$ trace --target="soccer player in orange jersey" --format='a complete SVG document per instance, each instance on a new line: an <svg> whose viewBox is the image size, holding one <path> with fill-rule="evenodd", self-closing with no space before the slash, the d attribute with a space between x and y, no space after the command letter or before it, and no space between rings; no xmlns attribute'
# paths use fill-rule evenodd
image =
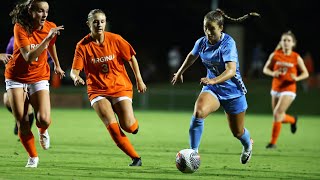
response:
<svg viewBox="0 0 320 180"><path fill-rule="evenodd" d="M14 24L14 47L13 58L6 64L5 76L6 88L10 104L19 129L18 133L21 142L29 155L28 162L26 167L33 168L37 167L39 160L34 141L34 137L28 121L28 104L31 103L37 117L37 124L40 143L43 149L48 149L50 145L50 138L47 130L51 122L50 112L51 110L49 91L50 68L47 59L47 50L53 59L55 72L62 78L65 73L60 66L55 46L56 36L64 29L63 26L56 26L53 22L47 21L49 5L45 0L27 0L17 4L10 15Z"/></svg>
<svg viewBox="0 0 320 180"><path fill-rule="evenodd" d="M271 92L272 102L273 116L274 120L273 123L271 141L266 147L268 149L276 148L276 143L280 133L281 129L282 123L291 123L291 132L294 134L297 130L297 116L294 117L286 113L286 112L294 100L296 96L296 82L308 78L309 74L307 70L303 60L299 54L293 50L296 44L296 39L294 34L290 31L289 31L282 34L281 39L277 47L273 53L271 53L264 67L263 72L267 75L273 77L272 84Z"/></svg>
<svg viewBox="0 0 320 180"><path fill-rule="evenodd" d="M101 9L93 9L88 15L87 24L91 32L78 42L76 48L70 75L73 80L75 85L85 84L84 80L79 75L83 68L86 75L87 93L92 106L108 130L112 138L119 148L131 158L133 162L128 166L142 166L141 158L135 150L127 137L122 130L135 135L138 131L138 122L134 115L132 105L132 100L133 94L132 85L125 68L124 63L128 62L134 73L137 85L138 92L143 93L147 88L141 76L137 60L135 56L135 52L131 45L124 39L120 35L108 32L105 32L106 23L106 15ZM119 122L117 120L115 114L117 115Z"/></svg>

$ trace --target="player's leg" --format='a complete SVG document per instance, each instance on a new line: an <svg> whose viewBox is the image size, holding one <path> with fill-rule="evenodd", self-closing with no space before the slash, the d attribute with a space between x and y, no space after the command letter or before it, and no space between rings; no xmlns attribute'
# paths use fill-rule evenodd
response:
<svg viewBox="0 0 320 180"><path fill-rule="evenodd" d="M252 155L252 150L253 140L251 139L249 131L245 128L244 127L244 122L245 112L242 112L238 114L230 114L226 113L229 124L230 129L232 132L233 136L240 140L240 141L243 146L242 155L241 153L240 160L242 164L246 164L250 159Z"/></svg>
<svg viewBox="0 0 320 180"><path fill-rule="evenodd" d="M211 92L209 91L204 91L206 92L201 92L197 99L196 103L195 103L193 115L191 119L189 131L189 139L190 147L198 152L199 147L204 128L204 119L211 113L215 111L220 107L220 103L216 96Z"/></svg>
<svg viewBox="0 0 320 180"><path fill-rule="evenodd" d="M273 117L272 125L272 129L271 138L270 142L269 142L266 147L267 149L271 149L276 148L276 145L271 143L269 143L272 141L272 137L278 137L279 134L281 130L281 126L282 126L281 122L277 122L273 120L275 119ZM274 110L277 104L278 104L279 98L280 96L279 95L274 93L271 97L272 112L274 112Z"/></svg>
<svg viewBox="0 0 320 180"><path fill-rule="evenodd" d="M50 145L50 137L48 131L48 127L50 126L51 122L51 107L49 89L49 85L48 81L44 80L45 81L40 81L36 83L29 85L30 102L34 110L35 115L37 120L36 124L38 128L39 140L41 147L45 150L49 149Z"/></svg>
<svg viewBox="0 0 320 180"><path fill-rule="evenodd" d="M118 117L121 128L125 131L129 133L136 134L138 131L138 122L134 115L132 104L132 100L130 98L126 97L121 97L117 98L112 98L112 100L113 108Z"/></svg>
<svg viewBox="0 0 320 180"><path fill-rule="evenodd" d="M31 104L29 104L28 111L28 116L30 127L31 129L33 124L34 118L34 112L33 108Z"/></svg>
<svg viewBox="0 0 320 180"><path fill-rule="evenodd" d="M35 145L34 141L34 137L32 132L30 128L30 125L28 121L28 116L27 114L29 101L26 98L27 94L24 89L21 87L19 88L15 88L9 89L7 90L8 94L8 99L9 99L13 114L17 122L18 128L19 129L18 134L19 137L21 142L28 153L29 157L26 167L37 167L38 163L38 156Z"/></svg>
<svg viewBox="0 0 320 180"><path fill-rule="evenodd" d="M291 127L290 129L293 134L296 132L297 128L297 122L298 118L297 116L293 116L286 113L285 114L285 115L282 121L282 123L288 123L292 126ZM290 105L289 106L291 105L294 100L296 96L296 94L292 92L285 92L281 94L289 96L291 96L292 99L288 101L290 101ZM290 99L289 97L288 99Z"/></svg>
<svg viewBox="0 0 320 180"><path fill-rule="evenodd" d="M272 134L270 143L268 144L266 148L274 148L279 136L281 130L282 122L285 119L286 113L287 110L292 103L294 99L292 96L284 95L283 95L279 97L273 111L274 122L273 123Z"/></svg>
<svg viewBox="0 0 320 180"><path fill-rule="evenodd" d="M3 95L3 102L5 106L10 113L12 113L12 111L8 97L7 93L5 92ZM18 135L18 127L16 121L13 122L15 122L14 127L14 134L17 135Z"/></svg>
<svg viewBox="0 0 320 180"><path fill-rule="evenodd" d="M221 101L222 106L224 107L228 122L229 123L229 127L234 137L235 137L239 140L243 147L242 153L240 157L240 160L242 164L246 164L250 159L252 154L252 148L253 142L250 136L250 132L246 129L244 125L245 121L245 113L248 106L247 107L247 102L245 97L244 95L237 98L229 100Z"/></svg>
<svg viewBox="0 0 320 180"><path fill-rule="evenodd" d="M139 159L140 157L136 151L135 152L134 148L127 137L122 131L116 119L115 114L113 110L111 102L108 99L104 98L100 98L100 95L99 97L94 99L91 101L92 105L92 106L102 121L107 128L112 138L118 147L132 159ZM140 165L141 167L141 162Z"/></svg>

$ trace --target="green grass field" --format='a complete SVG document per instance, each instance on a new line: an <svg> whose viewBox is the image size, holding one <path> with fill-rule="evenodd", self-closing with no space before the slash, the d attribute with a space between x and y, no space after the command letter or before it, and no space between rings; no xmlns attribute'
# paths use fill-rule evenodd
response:
<svg viewBox="0 0 320 180"><path fill-rule="evenodd" d="M136 111L135 115L139 119L140 130L137 135L128 135L135 148L142 157L143 167L127 167L132 160L119 150L111 139L107 130L92 109L69 109L65 110L59 109L52 109L52 116L53 122L48 130L51 136L51 149L45 151L40 148L36 129L33 125L33 131L36 136L36 144L40 160L38 168L34 169L25 168L27 154L18 139L13 133L13 116L2 107L0 111L1 116L0 131L0 179L82 179L144 179L148 180L155 179L202 179L320 179L320 139L319 135L320 125L320 120L318 116L300 116L297 134L291 135L289 125L284 125L278 142L278 150L266 150L265 146L269 139L271 131L271 115L259 115L247 114L246 125L255 141L252 159L247 165L242 165L239 161L241 146L239 141L233 138L223 114L212 114L206 119L205 129L200 148L201 162L200 170L192 174L183 174L175 168L175 156L179 149L188 148L188 136L189 120L192 112L152 111Z"/></svg>

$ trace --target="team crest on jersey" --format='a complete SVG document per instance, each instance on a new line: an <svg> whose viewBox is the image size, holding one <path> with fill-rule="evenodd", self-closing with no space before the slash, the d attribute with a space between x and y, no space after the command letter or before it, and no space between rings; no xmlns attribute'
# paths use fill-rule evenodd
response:
<svg viewBox="0 0 320 180"><path fill-rule="evenodd" d="M93 64L106 62L114 59L115 57L115 55L113 54L111 55L105 56L97 58L91 59L91 60Z"/></svg>

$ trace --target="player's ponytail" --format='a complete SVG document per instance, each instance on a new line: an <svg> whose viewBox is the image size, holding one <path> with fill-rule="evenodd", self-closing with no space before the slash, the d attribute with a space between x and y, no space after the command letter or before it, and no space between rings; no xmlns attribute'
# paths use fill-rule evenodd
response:
<svg viewBox="0 0 320 180"><path fill-rule="evenodd" d="M250 17L260 17L260 14L259 14L255 12L251 12L242 16L242 17L237 18L233 18L229 16L223 11L220 9L216 9L215 11L211 11L205 15L205 19L211 21L218 22L216 23L220 26L224 25L224 18L225 18L232 21L239 22L243 21L249 18Z"/></svg>

